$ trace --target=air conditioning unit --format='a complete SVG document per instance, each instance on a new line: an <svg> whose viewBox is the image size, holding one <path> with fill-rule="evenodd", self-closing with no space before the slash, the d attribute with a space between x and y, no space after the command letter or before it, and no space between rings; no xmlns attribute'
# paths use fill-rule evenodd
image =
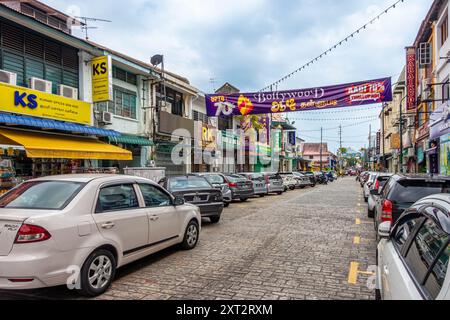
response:
<svg viewBox="0 0 450 320"><path fill-rule="evenodd" d="M160 101L159 104L159 106L160 110L165 112L172 113L172 104L168 102L164 101Z"/></svg>
<svg viewBox="0 0 450 320"><path fill-rule="evenodd" d="M30 88L35 90L44 92L48 93L52 93L52 82L50 81L45 80L33 77L31 77L30 80Z"/></svg>
<svg viewBox="0 0 450 320"><path fill-rule="evenodd" d="M58 94L67 98L73 99L76 100L78 99L78 89L76 88L64 85L59 85L58 88Z"/></svg>
<svg viewBox="0 0 450 320"><path fill-rule="evenodd" d="M109 125L113 123L113 114L110 112L103 111L101 114L102 123L106 125Z"/></svg>
<svg viewBox="0 0 450 320"><path fill-rule="evenodd" d="M16 85L17 81L17 74L15 73L9 72L4 70L0 70L0 82L7 83L7 84Z"/></svg>

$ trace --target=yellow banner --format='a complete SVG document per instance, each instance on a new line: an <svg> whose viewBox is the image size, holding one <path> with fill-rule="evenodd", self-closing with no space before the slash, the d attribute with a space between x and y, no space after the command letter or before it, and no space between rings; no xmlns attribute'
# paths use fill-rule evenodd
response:
<svg viewBox="0 0 450 320"><path fill-rule="evenodd" d="M86 102L68 98L22 87L10 85L4 83L0 83L0 111L15 113L70 122L80 123L88 125L92 125L92 119L91 104Z"/></svg>
<svg viewBox="0 0 450 320"><path fill-rule="evenodd" d="M112 101L112 73L111 71L112 65L110 56L103 56L92 59L92 81L93 99L93 103L97 102Z"/></svg>

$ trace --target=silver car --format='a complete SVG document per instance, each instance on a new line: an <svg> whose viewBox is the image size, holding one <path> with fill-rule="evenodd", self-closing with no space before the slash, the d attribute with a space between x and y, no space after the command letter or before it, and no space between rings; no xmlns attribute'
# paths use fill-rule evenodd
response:
<svg viewBox="0 0 450 320"><path fill-rule="evenodd" d="M263 173L266 182L267 188L267 192L270 193L276 193L280 195L284 192L284 187L283 180L279 173L269 173L265 172L267 173Z"/></svg>
<svg viewBox="0 0 450 320"><path fill-rule="evenodd" d="M254 194L257 196L263 197L268 194L268 190L267 188L266 181L263 174L261 173L240 173L238 174L246 178L251 181L252 181L254 190Z"/></svg>
<svg viewBox="0 0 450 320"><path fill-rule="evenodd" d="M388 300L450 300L450 276L448 270L448 266L450 254L450 194L440 194L430 196L420 200L404 212L391 230L391 221L380 224L378 231L381 240L378 245L377 256L376 298Z"/></svg>

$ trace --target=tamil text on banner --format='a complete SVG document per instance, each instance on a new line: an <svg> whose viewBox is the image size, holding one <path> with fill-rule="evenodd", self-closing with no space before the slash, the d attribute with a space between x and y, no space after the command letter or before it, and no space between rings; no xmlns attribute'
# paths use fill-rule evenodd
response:
<svg viewBox="0 0 450 320"><path fill-rule="evenodd" d="M112 74L111 70L112 66L111 57L109 56L100 56L92 60L92 79L93 101L94 103L99 102L112 101Z"/></svg>
<svg viewBox="0 0 450 320"><path fill-rule="evenodd" d="M92 124L92 115L91 104L86 102L67 98L63 96L51 94L39 91L3 83L0 83L0 111L27 115L64 121L90 125Z"/></svg>
<svg viewBox="0 0 450 320"><path fill-rule="evenodd" d="M358 106L392 101L392 97L391 78L378 79L340 85L285 91L249 93L241 93L226 95L221 94L205 95L208 116L232 116L256 114L271 114L290 112L305 111Z"/></svg>

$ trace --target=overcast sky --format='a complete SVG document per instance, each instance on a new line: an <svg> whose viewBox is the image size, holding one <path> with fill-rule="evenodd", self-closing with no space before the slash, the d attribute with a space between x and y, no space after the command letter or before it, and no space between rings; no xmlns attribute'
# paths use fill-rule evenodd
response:
<svg viewBox="0 0 450 320"><path fill-rule="evenodd" d="M206 92L211 92L225 82L230 82L244 92L257 91L307 62L358 28L396 1L394 0L183 0L72 0L42 0L62 11L78 15L112 20L112 23L93 22L98 29L89 30L91 40L145 61L157 53L164 54L167 69L188 78L194 86ZM278 89L295 89L336 84L391 76L396 81L405 62L404 47L412 44L419 28L433 0L405 0L370 28L312 66L283 83ZM325 111L292 113L288 116L296 122L300 137L312 142L320 141L320 127L333 130L324 130L324 140L329 142L330 150L334 152L338 147L338 126L342 123L344 145L358 149L368 144L369 124L374 132L379 129L379 121L368 117L379 114L380 106L374 106L330 113Z"/></svg>

